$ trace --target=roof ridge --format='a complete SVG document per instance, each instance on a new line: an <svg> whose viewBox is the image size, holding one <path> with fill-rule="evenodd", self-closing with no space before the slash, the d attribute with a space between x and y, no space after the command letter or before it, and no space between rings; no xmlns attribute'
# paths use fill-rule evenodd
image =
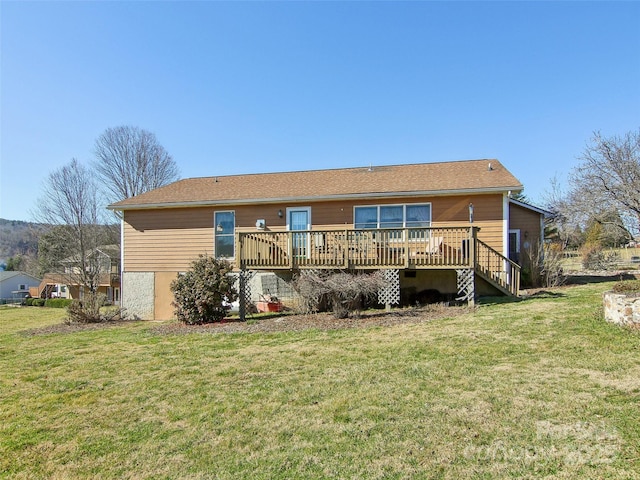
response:
<svg viewBox="0 0 640 480"><path fill-rule="evenodd" d="M240 173L232 174L214 175L191 177L187 177L177 181L196 180L206 180L222 178L236 177L240 176L244 177L251 176L278 175L307 173L322 172L332 172L354 170L383 168L404 167L450 164L457 163L495 162L501 163L497 158L484 158L480 159L447 160L432 162L421 162L407 163L389 164L357 166L349 167L321 168L294 170L263 172Z"/></svg>

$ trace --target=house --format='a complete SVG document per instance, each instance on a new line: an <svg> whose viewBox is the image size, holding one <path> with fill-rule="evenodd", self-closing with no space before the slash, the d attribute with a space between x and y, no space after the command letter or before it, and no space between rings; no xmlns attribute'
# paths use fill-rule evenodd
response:
<svg viewBox="0 0 640 480"><path fill-rule="evenodd" d="M353 270L383 269L390 280L390 288L380 296L382 303L398 304L401 298L433 291L472 301L479 294L517 294L520 276L519 255L527 246L542 241L544 212L510 197L523 189L522 184L497 160L463 161L198 178L185 179L110 205L110 209L120 212L122 228L122 304L132 316L148 319L172 319L170 283L202 253L234 261L240 281L242 315L245 304L263 292L288 297L288 283L293 273L306 268Z"/></svg>
<svg viewBox="0 0 640 480"><path fill-rule="evenodd" d="M30 288L39 285L40 279L21 271L0 271L0 303L12 303L19 302L27 296L28 296Z"/></svg>
<svg viewBox="0 0 640 480"><path fill-rule="evenodd" d="M100 273L96 275L97 283L97 292L105 295L107 301L115 305L120 305L120 247L116 245L107 245L92 250L87 256L87 264ZM51 272L46 274L32 296L43 298L57 298L80 299L84 297L85 290L79 281L80 262L77 258L69 257L60 262L61 267L59 272Z"/></svg>

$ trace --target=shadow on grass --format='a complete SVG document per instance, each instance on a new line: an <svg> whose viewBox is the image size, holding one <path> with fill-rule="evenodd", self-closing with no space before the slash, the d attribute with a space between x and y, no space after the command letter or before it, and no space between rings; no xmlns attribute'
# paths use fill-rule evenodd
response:
<svg viewBox="0 0 640 480"><path fill-rule="evenodd" d="M479 305L485 306L488 305L496 305L517 303L523 301L523 297L508 296L482 296L478 298L477 303Z"/></svg>
<svg viewBox="0 0 640 480"><path fill-rule="evenodd" d="M626 280L633 280L637 278L637 275L627 272L618 272L605 275L600 275L584 273L585 274L572 274L568 275L566 285L584 285L598 283L612 282Z"/></svg>
<svg viewBox="0 0 640 480"><path fill-rule="evenodd" d="M492 305L504 305L540 299L563 298L567 295L561 292L545 290L539 290L530 294L522 294L518 297L508 296L493 296L479 297L478 304L483 306Z"/></svg>

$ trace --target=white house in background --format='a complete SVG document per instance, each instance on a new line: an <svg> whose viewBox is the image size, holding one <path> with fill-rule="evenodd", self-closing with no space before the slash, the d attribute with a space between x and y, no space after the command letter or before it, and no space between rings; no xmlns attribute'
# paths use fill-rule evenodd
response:
<svg viewBox="0 0 640 480"><path fill-rule="evenodd" d="M15 302L24 298L29 292L29 287L38 287L41 281L40 279L21 271L0 271L0 303Z"/></svg>

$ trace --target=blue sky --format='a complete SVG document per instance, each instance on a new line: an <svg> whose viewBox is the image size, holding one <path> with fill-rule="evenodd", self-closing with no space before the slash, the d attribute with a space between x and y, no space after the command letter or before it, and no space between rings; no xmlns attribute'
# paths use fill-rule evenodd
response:
<svg viewBox="0 0 640 480"><path fill-rule="evenodd" d="M1 1L1 112L0 218L28 220L48 173L76 158L83 163L92 160L95 139L108 127L130 124L152 131L177 162L182 177L188 177L486 158L498 158L525 186L525 195L540 204L553 176L564 181L595 129L612 136L640 128L640 2L19 2Z"/></svg>

